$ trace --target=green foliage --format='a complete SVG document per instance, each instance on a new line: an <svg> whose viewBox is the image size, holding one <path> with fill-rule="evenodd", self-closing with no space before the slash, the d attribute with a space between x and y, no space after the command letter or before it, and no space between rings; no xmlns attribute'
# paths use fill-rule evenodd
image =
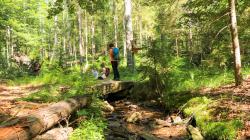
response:
<svg viewBox="0 0 250 140"><path fill-rule="evenodd" d="M102 121L104 120L98 119L89 119L91 120L86 120L80 123L79 127L73 131L73 132L70 137L70 140L80 140L78 139L87 140L104 140L104 130L106 127L106 123Z"/></svg>
<svg viewBox="0 0 250 140"><path fill-rule="evenodd" d="M206 125L204 129L206 131L204 132L206 136L204 137L207 139L212 139L225 140L225 139L229 140L233 140L235 139L237 135L237 131L243 127L243 125L242 121L238 120L234 120L230 121L214 122L210 122L207 124Z"/></svg>
<svg viewBox="0 0 250 140"><path fill-rule="evenodd" d="M33 93L26 97L22 98L22 100L30 101L49 102L62 100L66 98L71 97L75 95L81 95L89 92L87 87L91 86L97 82L94 78L91 73L85 73L82 78L80 71L78 70L80 69L68 69L70 70L55 69L43 68L42 72L39 76L35 77L23 77L15 80L13 83L18 84L23 84L27 83L35 85L42 85L42 89L37 92ZM66 91L61 91L59 87L65 87L70 89Z"/></svg>
<svg viewBox="0 0 250 140"><path fill-rule="evenodd" d="M199 128L201 128L202 132L205 137L205 139L212 139L225 140L225 139L229 140L233 140L235 139L237 135L237 131L242 128L243 124L242 125L242 121L236 119L232 120L223 120L217 121L213 118L216 117L212 115L213 113L214 108L216 108L216 103L217 101L210 99L206 97L197 97L190 100L184 105L184 109L183 110L185 114L189 116L194 115L196 120L196 122Z"/></svg>
<svg viewBox="0 0 250 140"><path fill-rule="evenodd" d="M94 98L93 102L89 108L88 109L84 109L77 112L78 116L87 116L88 119L81 122L80 123L78 126L78 128L74 130L70 137L70 140L80 140L78 139L87 140L104 140L104 131L107 127L107 124L103 118L103 116L101 112L101 108L102 102L99 100L95 98Z"/></svg>

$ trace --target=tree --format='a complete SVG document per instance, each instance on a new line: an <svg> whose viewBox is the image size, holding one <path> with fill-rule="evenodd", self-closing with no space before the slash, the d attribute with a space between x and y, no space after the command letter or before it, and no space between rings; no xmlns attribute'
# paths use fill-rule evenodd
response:
<svg viewBox="0 0 250 140"><path fill-rule="evenodd" d="M232 44L234 55L234 64L235 78L235 82L236 86L241 85L242 83L241 66L241 61L240 48L238 36L237 21L236 15L235 0L228 0L230 9L230 15L231 31Z"/></svg>
<svg viewBox="0 0 250 140"><path fill-rule="evenodd" d="M133 37L132 20L132 4L131 0L124 0L124 9L125 7L124 14L125 30L126 41L127 57L127 66L129 69L133 71L134 69L135 64L134 63L134 56L132 52L132 45Z"/></svg>

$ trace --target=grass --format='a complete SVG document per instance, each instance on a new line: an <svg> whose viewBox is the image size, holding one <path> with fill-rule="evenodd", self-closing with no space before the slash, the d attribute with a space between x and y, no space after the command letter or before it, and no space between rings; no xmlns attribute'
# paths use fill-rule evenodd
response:
<svg viewBox="0 0 250 140"><path fill-rule="evenodd" d="M242 128L243 126L243 122L238 119L226 120L228 119L220 120L216 120L213 115L217 107L217 100L210 99L204 96L205 97L197 97L192 99L188 101L183 110L185 115L190 116L194 115L195 117L197 126L200 128L205 138L206 139L210 140L214 139L221 140L233 140L236 138L238 130Z"/></svg>
<svg viewBox="0 0 250 140"><path fill-rule="evenodd" d="M222 85L230 84L234 82L234 75L233 71L214 71L194 69L187 71L175 71L171 76L170 82L175 81L170 84L172 87L166 90L164 94L163 99L166 105L166 110L174 110L178 109L183 111L186 116L194 115L197 122L196 122L198 126L201 130L206 139L231 140L235 139L239 130L243 127L243 123L240 116L234 118L228 119L228 111L224 109L220 110L218 103L221 100L200 95L198 92L199 89L204 88L216 88ZM250 74L250 68L244 68L242 71L244 77ZM223 117L218 120L215 115L218 110Z"/></svg>
<svg viewBox="0 0 250 140"><path fill-rule="evenodd" d="M55 69L45 70L40 73L39 76L30 76L20 77L13 80L8 80L8 85L16 86L21 85L42 85L40 89L36 92L31 94L26 97L19 99L22 100L28 101L45 102L53 102L61 100L77 95L88 93L88 91L86 87L88 87L97 83L98 81L94 79L94 78L91 73L87 72L83 74L81 74L79 68L74 68L72 69L63 70L61 69ZM66 90L62 90L62 87L66 88L64 89Z"/></svg>
<svg viewBox="0 0 250 140"><path fill-rule="evenodd" d="M102 102L101 100L94 98L94 100L90 107L86 109L79 110L78 113L77 113L79 117L82 116L86 116L87 118L87 120L81 121L78 125L78 126L73 132L70 136L70 140L104 140L105 138L104 131L107 127L107 125L106 120L105 120L101 110Z"/></svg>

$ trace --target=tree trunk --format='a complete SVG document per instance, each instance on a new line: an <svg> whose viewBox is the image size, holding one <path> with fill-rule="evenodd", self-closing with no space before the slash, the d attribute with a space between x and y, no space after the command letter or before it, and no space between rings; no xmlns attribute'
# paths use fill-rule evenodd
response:
<svg viewBox="0 0 250 140"><path fill-rule="evenodd" d="M139 41L140 45L140 48L142 48L143 43L142 30L142 17L140 14L139 19L139 39L140 43Z"/></svg>
<svg viewBox="0 0 250 140"><path fill-rule="evenodd" d="M92 48L92 57L94 58L96 52L96 48L94 39L95 31L94 21L94 17L92 15L91 24L91 42L92 46L91 44Z"/></svg>
<svg viewBox="0 0 250 140"><path fill-rule="evenodd" d="M57 26L58 18L56 15L54 18L54 44L52 49L52 53L50 62L52 62L55 54L56 49L58 44L57 31Z"/></svg>
<svg viewBox="0 0 250 140"><path fill-rule="evenodd" d="M40 54L41 60L44 60L45 56L44 41L45 40L44 37L45 32L44 27L44 19L41 12L42 8L41 6L41 2L39 2L39 12L40 10L39 14L40 12L39 16L41 17L39 19L40 33L42 46L41 44L40 49Z"/></svg>
<svg viewBox="0 0 250 140"><path fill-rule="evenodd" d="M241 85L242 83L241 66L241 61L240 48L238 36L237 23L236 13L235 0L229 0L230 13L231 29L231 33L232 43L234 55L234 60L235 82L236 86Z"/></svg>
<svg viewBox="0 0 250 140"><path fill-rule="evenodd" d="M41 134L55 125L59 123L59 122L68 118L72 112L76 111L79 108L84 107L90 104L91 102L91 95L87 95L83 96L69 99L68 100L59 102L45 108L42 108L36 111L29 114L29 115L22 118L19 118L19 122L13 126L3 127L0 128L0 139L3 140L27 140L32 138L40 134Z"/></svg>
<svg viewBox="0 0 250 140"><path fill-rule="evenodd" d="M73 132L73 128L72 127L68 127L66 128L55 128L51 130L50 130L44 134L40 135L39 135L32 140L69 140L70 133Z"/></svg>
<svg viewBox="0 0 250 140"><path fill-rule="evenodd" d="M65 54L66 50L66 37L65 30L67 30L67 20L68 16L65 14L69 11L65 10L64 10L63 13L63 25L64 29L63 34L63 54ZM67 6L64 0L64 7L63 5L64 9L65 9L66 9Z"/></svg>
<svg viewBox="0 0 250 140"><path fill-rule="evenodd" d="M73 47L72 51L73 49L74 60L76 63L77 59L77 52L76 47L74 42ZM77 64L78 63L74 64L77 65ZM72 68L72 65L71 66Z"/></svg>
<svg viewBox="0 0 250 140"><path fill-rule="evenodd" d="M127 57L127 53L126 42L126 33L124 34L123 47L123 52L124 50L123 55L125 59ZM126 28L125 25L126 27L125 22L125 17L123 20L123 30L126 31Z"/></svg>
<svg viewBox="0 0 250 140"><path fill-rule="evenodd" d="M115 47L118 47L118 41L117 36L118 28L118 24L117 11L116 2L117 1L113 0L113 14L114 18L113 16L114 20L114 35L115 43L114 41Z"/></svg>
<svg viewBox="0 0 250 140"><path fill-rule="evenodd" d="M9 55L10 41L10 28L8 25L6 32L6 57L8 68L10 66L9 59Z"/></svg>
<svg viewBox="0 0 250 140"><path fill-rule="evenodd" d="M80 6L78 6L78 26L79 40L79 45L80 59L80 64L82 67L83 63L84 54L83 45L82 30L82 10Z"/></svg>
<svg viewBox="0 0 250 140"><path fill-rule="evenodd" d="M125 24L126 40L127 57L127 67L132 71L134 71L135 66L134 61L134 56L132 52L132 44L133 38L132 21L132 4L131 0L125 0L124 3L125 8L124 15Z"/></svg>
<svg viewBox="0 0 250 140"><path fill-rule="evenodd" d="M176 47L175 45L176 48L176 57L179 57L179 50L178 41L178 37L176 37L175 42Z"/></svg>
<svg viewBox="0 0 250 140"><path fill-rule="evenodd" d="M190 26L189 29L190 27L189 32L189 38L188 36L189 40L188 48L189 56L189 61L192 62L193 56L193 35L191 23L190 22Z"/></svg>
<svg viewBox="0 0 250 140"><path fill-rule="evenodd" d="M85 9L85 51L86 61L85 59L87 65L88 63L88 23L87 12Z"/></svg>

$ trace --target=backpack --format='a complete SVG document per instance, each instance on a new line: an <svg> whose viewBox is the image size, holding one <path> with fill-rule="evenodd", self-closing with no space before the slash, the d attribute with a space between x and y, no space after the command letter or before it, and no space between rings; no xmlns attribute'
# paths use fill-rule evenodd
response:
<svg viewBox="0 0 250 140"><path fill-rule="evenodd" d="M114 59L117 60L119 59L119 48L114 47L113 50Z"/></svg>
<svg viewBox="0 0 250 140"><path fill-rule="evenodd" d="M106 77L108 77L110 73L110 69L108 68L106 68L105 73Z"/></svg>

